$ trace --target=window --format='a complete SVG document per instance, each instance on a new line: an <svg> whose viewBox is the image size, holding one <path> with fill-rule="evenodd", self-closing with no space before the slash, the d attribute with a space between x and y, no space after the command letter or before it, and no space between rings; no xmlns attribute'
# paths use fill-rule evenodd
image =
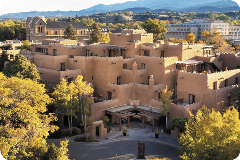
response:
<svg viewBox="0 0 240 160"><path fill-rule="evenodd" d="M68 78L68 83L72 83L70 82L73 81L73 76L72 78Z"/></svg>
<svg viewBox="0 0 240 160"><path fill-rule="evenodd" d="M40 27L38 27L38 33L40 33Z"/></svg>
<svg viewBox="0 0 240 160"><path fill-rule="evenodd" d="M120 76L118 77L117 78L117 85L121 85L120 78L122 77Z"/></svg>
<svg viewBox="0 0 240 160"><path fill-rule="evenodd" d="M161 97L162 92L159 92L158 95L158 99L162 98Z"/></svg>
<svg viewBox="0 0 240 160"><path fill-rule="evenodd" d="M191 104L195 103L195 95L189 94L189 104Z"/></svg>
<svg viewBox="0 0 240 160"><path fill-rule="evenodd" d="M103 50L103 55L105 55L105 50Z"/></svg>
<svg viewBox="0 0 240 160"><path fill-rule="evenodd" d="M146 69L146 64L142 63L141 64L141 69Z"/></svg>
<svg viewBox="0 0 240 160"><path fill-rule="evenodd" d="M60 63L60 71L65 71L65 63Z"/></svg>
<svg viewBox="0 0 240 160"><path fill-rule="evenodd" d="M149 56L149 51L144 50L146 51L144 51L144 56Z"/></svg>
<svg viewBox="0 0 240 160"><path fill-rule="evenodd" d="M91 54L90 50L86 50L86 55L87 57L90 56L90 52Z"/></svg>
<svg viewBox="0 0 240 160"><path fill-rule="evenodd" d="M82 36L82 32L81 30L81 34Z"/></svg>
<svg viewBox="0 0 240 160"><path fill-rule="evenodd" d="M112 92L108 91L108 100L111 100L112 98Z"/></svg>
<svg viewBox="0 0 240 160"><path fill-rule="evenodd" d="M56 36L58 34L56 30L55 33Z"/></svg>
<svg viewBox="0 0 240 160"><path fill-rule="evenodd" d="M57 56L57 50L55 49L53 49L53 55L56 56Z"/></svg>
<svg viewBox="0 0 240 160"><path fill-rule="evenodd" d="M161 51L161 53L160 57L164 58L164 51Z"/></svg>
<svg viewBox="0 0 240 160"><path fill-rule="evenodd" d="M93 77L92 75L92 79L93 81Z"/></svg>
<svg viewBox="0 0 240 160"><path fill-rule="evenodd" d="M124 64L123 65L123 69L127 69L127 63L126 63Z"/></svg>
<svg viewBox="0 0 240 160"><path fill-rule="evenodd" d="M225 82L225 87L227 87L228 83L228 79L226 79Z"/></svg>

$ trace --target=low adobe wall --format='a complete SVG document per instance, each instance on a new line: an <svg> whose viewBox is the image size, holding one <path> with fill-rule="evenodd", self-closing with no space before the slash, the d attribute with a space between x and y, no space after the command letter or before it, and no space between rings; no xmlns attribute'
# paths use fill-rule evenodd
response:
<svg viewBox="0 0 240 160"><path fill-rule="evenodd" d="M168 125L170 125L170 121L176 116L181 117L189 117L189 111L192 112L193 110L197 110L202 106L202 102L196 102L198 103L191 104L184 106L179 105L175 104L173 104L173 103L169 105L169 110L168 110L170 114L169 115Z"/></svg>
<svg viewBox="0 0 240 160"><path fill-rule="evenodd" d="M119 103L119 99L115 99L113 100L109 100L102 102L94 103L92 104L91 115L93 119L93 121L96 121L101 120L105 113L104 111L108 108L111 107L120 105Z"/></svg>

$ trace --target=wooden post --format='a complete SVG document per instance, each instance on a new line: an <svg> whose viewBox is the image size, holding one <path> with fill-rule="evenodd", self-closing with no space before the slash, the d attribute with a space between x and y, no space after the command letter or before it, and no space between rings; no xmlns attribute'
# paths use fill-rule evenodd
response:
<svg viewBox="0 0 240 160"><path fill-rule="evenodd" d="M145 117L143 115L143 120L142 125L143 123L143 130L145 128L144 125L145 121Z"/></svg>
<svg viewBox="0 0 240 160"><path fill-rule="evenodd" d="M121 131L121 119L120 117L119 124L119 131Z"/></svg>
<svg viewBox="0 0 240 160"><path fill-rule="evenodd" d="M128 127L130 130L130 114L128 117Z"/></svg>
<svg viewBox="0 0 240 160"><path fill-rule="evenodd" d="M154 118L151 120L153 120L152 127L152 132L154 132Z"/></svg>

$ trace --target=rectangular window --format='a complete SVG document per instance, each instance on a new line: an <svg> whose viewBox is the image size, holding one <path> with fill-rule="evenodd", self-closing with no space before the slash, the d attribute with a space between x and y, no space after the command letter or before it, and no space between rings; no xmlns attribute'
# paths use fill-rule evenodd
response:
<svg viewBox="0 0 240 160"><path fill-rule="evenodd" d="M123 69L127 69L127 63L126 63L124 64L123 65Z"/></svg>
<svg viewBox="0 0 240 160"><path fill-rule="evenodd" d="M141 69L146 69L146 64L142 63L141 64Z"/></svg>
<svg viewBox="0 0 240 160"><path fill-rule="evenodd" d="M73 80L73 76L72 78L68 78L68 83L71 83Z"/></svg>
<svg viewBox="0 0 240 160"><path fill-rule="evenodd" d="M228 85L228 79L226 79L225 82L225 87L229 86Z"/></svg>
<svg viewBox="0 0 240 160"><path fill-rule="evenodd" d="M189 94L189 104L191 104L195 103L195 95Z"/></svg>
<svg viewBox="0 0 240 160"><path fill-rule="evenodd" d="M86 50L86 55L87 57L90 56L90 52L91 54L90 50Z"/></svg>
<svg viewBox="0 0 240 160"><path fill-rule="evenodd" d="M60 71L65 71L65 63L60 63Z"/></svg>
<svg viewBox="0 0 240 160"><path fill-rule="evenodd" d="M120 77L117 77L117 85L121 85L120 78L122 77L118 76Z"/></svg>
<svg viewBox="0 0 240 160"><path fill-rule="evenodd" d="M57 50L55 49L53 49L53 55L56 56L57 56Z"/></svg>
<svg viewBox="0 0 240 160"><path fill-rule="evenodd" d="M105 50L103 50L103 55L105 55Z"/></svg>
<svg viewBox="0 0 240 160"><path fill-rule="evenodd" d="M112 98L112 92L108 91L108 100L111 100Z"/></svg>
<svg viewBox="0 0 240 160"><path fill-rule="evenodd" d="M160 57L163 58L164 58L164 51L161 51L161 53Z"/></svg>
<svg viewBox="0 0 240 160"><path fill-rule="evenodd" d="M149 51L144 51L144 56L149 56Z"/></svg>

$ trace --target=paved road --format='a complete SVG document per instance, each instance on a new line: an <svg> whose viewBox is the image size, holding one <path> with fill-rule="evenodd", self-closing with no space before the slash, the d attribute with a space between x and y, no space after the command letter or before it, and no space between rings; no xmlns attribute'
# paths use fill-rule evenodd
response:
<svg viewBox="0 0 240 160"><path fill-rule="evenodd" d="M68 145L69 153L68 151L69 157L70 159L81 160L115 160L116 158L116 154L117 154L120 160L126 160L133 159L137 157L137 149L138 141L142 142L140 143L145 143L145 152L146 158L158 158L165 157L173 159L171 160L176 160L180 159L179 156L178 151L176 147L173 147L163 143L159 140L143 140L145 139L139 140L134 140L126 138L120 138L118 139L114 139L101 142L88 143L78 142L69 142L69 147ZM59 143L55 140L48 140L48 143L55 143L59 147Z"/></svg>
<svg viewBox="0 0 240 160"><path fill-rule="evenodd" d="M137 149L138 141L145 144L145 158L159 158L166 157L171 159L176 160L180 159L178 151L177 140L172 138L165 134L161 133L158 138L154 138L154 132L151 132L151 125L147 125L145 129L137 128L139 129L128 129L127 136L122 136L122 132L119 130L118 125L111 125L111 131L106 137L102 138L97 138L98 142L91 143L79 142L73 142L74 137L69 137L69 143L68 147L69 151L68 153L70 159L81 160L116 160L116 153L120 160L126 160L133 159L137 157ZM54 143L55 145L59 147L59 139L47 139L48 144Z"/></svg>

